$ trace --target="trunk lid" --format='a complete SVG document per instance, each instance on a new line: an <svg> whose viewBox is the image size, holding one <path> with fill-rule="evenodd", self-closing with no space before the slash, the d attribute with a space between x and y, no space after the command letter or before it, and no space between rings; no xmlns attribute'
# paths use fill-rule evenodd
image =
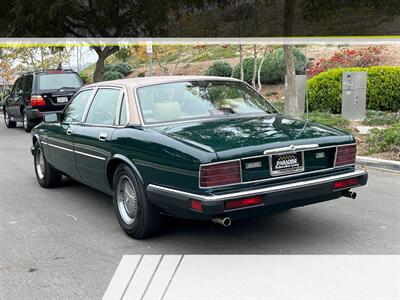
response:
<svg viewBox="0 0 400 300"><path fill-rule="evenodd" d="M225 118L217 120L213 120L176 124L157 127L155 129L170 137L183 142L208 151L214 151L217 155L219 160L224 160L240 158L252 156L262 155L265 150L294 145L317 144L321 147L354 142L354 140L352 136L336 129L323 125L317 123L307 122L281 115L269 115L265 116L248 118Z"/></svg>

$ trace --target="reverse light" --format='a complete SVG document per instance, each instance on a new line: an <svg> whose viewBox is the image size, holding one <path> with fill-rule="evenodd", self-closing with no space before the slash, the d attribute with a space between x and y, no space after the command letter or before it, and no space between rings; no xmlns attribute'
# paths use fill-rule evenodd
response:
<svg viewBox="0 0 400 300"><path fill-rule="evenodd" d="M230 209L234 209L251 206L256 205L258 205L262 203L261 196L253 196L255 197L251 197L242 199L226 201L225 204L225 209L229 210Z"/></svg>
<svg viewBox="0 0 400 300"><path fill-rule="evenodd" d="M355 145L339 146L337 149L335 164L335 166L340 166L354 164L356 159L356 145L354 144Z"/></svg>
<svg viewBox="0 0 400 300"><path fill-rule="evenodd" d="M210 187L221 186L230 184L241 183L241 174L240 161L238 160L236 161L232 161L224 163L217 163L201 166L200 167L200 187Z"/></svg>
<svg viewBox="0 0 400 300"><path fill-rule="evenodd" d="M334 182L333 187L333 189L341 189L349 187L358 185L359 183L359 178L355 177L356 178L351 178Z"/></svg>
<svg viewBox="0 0 400 300"><path fill-rule="evenodd" d="M46 105L46 103L42 96L38 95L32 95L30 100L32 108L41 107Z"/></svg>

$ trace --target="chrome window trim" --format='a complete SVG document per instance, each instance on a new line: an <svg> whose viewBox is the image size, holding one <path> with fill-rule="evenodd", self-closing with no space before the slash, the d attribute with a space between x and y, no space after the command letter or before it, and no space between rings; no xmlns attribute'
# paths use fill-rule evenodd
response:
<svg viewBox="0 0 400 300"><path fill-rule="evenodd" d="M261 195L269 193L284 191L305 187L332 182L348 178L362 176L366 174L366 170L356 170L342 174L326 176L325 177L307 180L291 183L287 183L275 186L266 187L255 189L230 193L219 195L212 194L208 195L201 195L156 185L150 183L147 187L147 192L157 192L166 193L175 198L187 200L190 199L195 199L207 202L208 201L222 201L257 195Z"/></svg>
<svg viewBox="0 0 400 300"><path fill-rule="evenodd" d="M220 81L231 82L244 83L251 87L250 85L242 81L235 79L224 78L218 79L200 78L195 80L185 79L180 79L172 80L167 82L151 83L145 83L134 87L133 90L134 98L136 103L137 109L142 127L151 127L169 125L185 123L194 122L199 122L203 121L212 120L215 118L202 118L189 120L185 120L169 122L162 122L151 124L146 124L142 115L142 112L137 91L139 88L158 85L166 84L183 82L192 81ZM277 113L262 113L247 115L247 117L269 115L267 116L279 114L279 111L262 95L252 88L250 88L254 91L259 95L265 100L267 101L269 105L275 109ZM240 116L235 116L236 118L246 116L245 114Z"/></svg>
<svg viewBox="0 0 400 300"><path fill-rule="evenodd" d="M322 170L317 170L305 172L299 172L297 173L278 176L272 176L272 174L270 178L259 179L248 181L244 181L241 173L241 182L233 184L214 186L217 187L222 187L243 184L259 183L260 182L276 181L282 178L286 179L287 178L298 177L305 174L314 174L323 173L334 170L339 170L351 166L355 166L355 164L351 164L339 166L336 167L335 163L337 151L337 147L344 146L356 145L356 143L350 143L348 144L334 145L315 148L303 151L303 155L304 155L304 151L317 150L331 148L336 148L335 155L333 163L333 167L321 169ZM200 164L199 169L199 188L203 189L210 188L215 188L213 187L200 187L200 170L201 166L227 162L238 160L240 160L241 170L242 173L242 161L255 159L260 158L267 158L270 166L270 162L269 162L271 155L267 155L263 154L265 155L260 155L245 157L237 159L230 160L212 163ZM305 161L303 163L305 169ZM302 160L304 161L304 156Z"/></svg>
<svg viewBox="0 0 400 300"><path fill-rule="evenodd" d="M62 112L64 116L66 110L73 102L76 97L81 93L85 91L91 90L92 91L91 95L90 95L87 103L86 104L81 120L78 122L75 121L71 122L66 122L63 120L62 119L61 123L66 124L78 124L82 122L88 109L88 104L91 103L95 93L96 87L86 87L88 88L83 88L78 91L64 108Z"/></svg>
<svg viewBox="0 0 400 300"><path fill-rule="evenodd" d="M81 124L83 125L87 125L97 127L97 126L102 127L109 127L111 128L124 127L127 125L121 126L116 124L117 120L117 115L119 119L119 109L122 97L122 96L126 90L124 87L110 85L110 86L106 85L103 85L95 87L95 92L93 96L91 97L89 106L87 106L87 108L82 119ZM100 89L114 89L119 91L120 93L118 97L118 100L116 109L114 117L114 124L110 125L91 123L86 122L90 109L97 94Z"/></svg>

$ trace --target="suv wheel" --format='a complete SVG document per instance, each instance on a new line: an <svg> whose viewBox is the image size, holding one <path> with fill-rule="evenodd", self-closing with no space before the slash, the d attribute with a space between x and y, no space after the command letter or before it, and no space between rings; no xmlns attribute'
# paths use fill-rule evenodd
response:
<svg viewBox="0 0 400 300"><path fill-rule="evenodd" d="M24 109L22 113L23 123L23 127L26 132L30 132L32 128L31 123Z"/></svg>
<svg viewBox="0 0 400 300"><path fill-rule="evenodd" d="M51 166L46 160L43 153L43 150L39 142L36 141L34 151L34 164L36 176L37 180L41 186L45 188L49 188L58 186L61 182L62 174Z"/></svg>
<svg viewBox="0 0 400 300"><path fill-rule="evenodd" d="M16 126L16 122L14 121L12 121L11 122L10 117L6 108L5 107L3 111L4 115L4 118L5 124L7 128L15 128Z"/></svg>
<svg viewBox="0 0 400 300"><path fill-rule="evenodd" d="M134 238L139 239L145 238L157 233L161 222L161 216L158 210L146 197L143 186L128 166L122 163L117 169L114 175L113 181L114 195L114 207L118 221L125 233Z"/></svg>

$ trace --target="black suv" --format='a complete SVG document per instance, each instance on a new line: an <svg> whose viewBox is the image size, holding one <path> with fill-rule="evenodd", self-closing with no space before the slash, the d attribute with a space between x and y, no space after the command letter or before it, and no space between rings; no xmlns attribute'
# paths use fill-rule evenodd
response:
<svg viewBox="0 0 400 300"><path fill-rule="evenodd" d="M45 71L41 71L25 73L17 79L11 92L5 98L3 106L3 112L6 126L13 129L18 121L22 122L24 129L28 132L36 125L42 121L43 115L47 112L52 112L61 111L79 88L84 84L78 73L71 70L49 70Z"/></svg>

